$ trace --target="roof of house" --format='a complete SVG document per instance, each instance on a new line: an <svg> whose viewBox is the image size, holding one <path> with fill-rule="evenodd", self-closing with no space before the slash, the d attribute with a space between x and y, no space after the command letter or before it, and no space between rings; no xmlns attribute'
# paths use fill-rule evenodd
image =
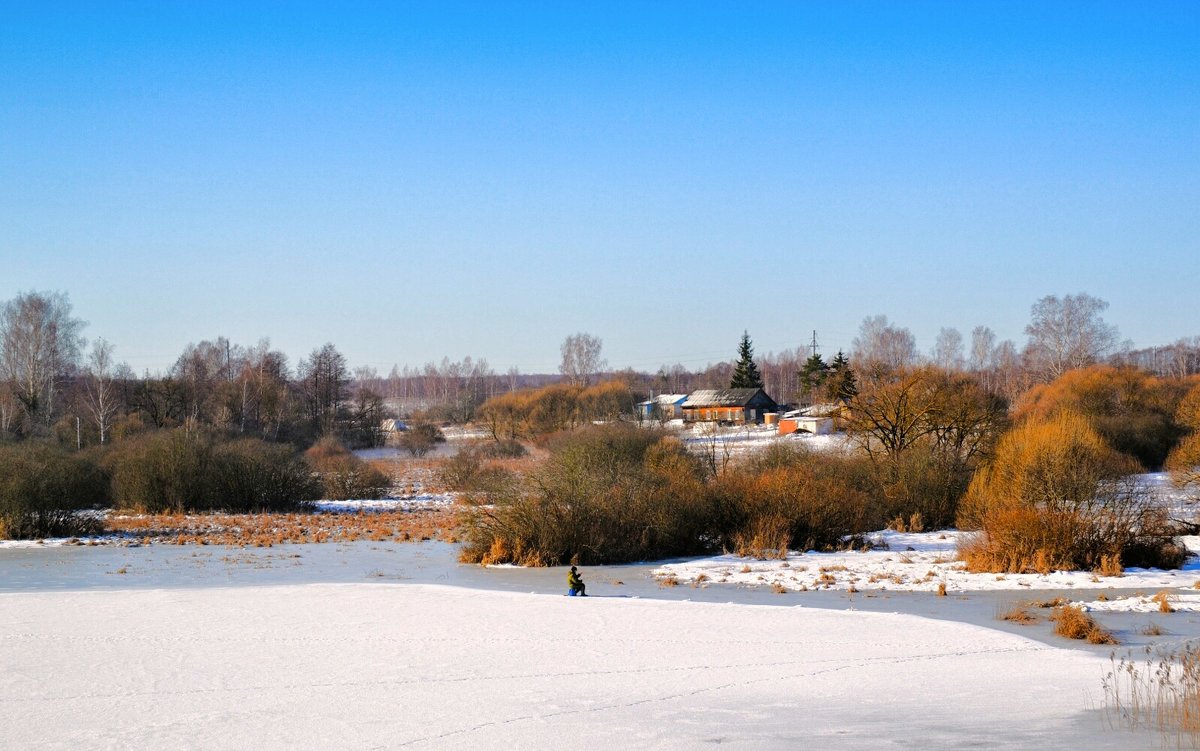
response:
<svg viewBox="0 0 1200 751"><path fill-rule="evenodd" d="M744 407L760 393L769 401L773 401L759 388L742 388L738 389L728 389L698 390L691 393L682 405L684 408L693 407Z"/></svg>
<svg viewBox="0 0 1200 751"><path fill-rule="evenodd" d="M639 402L639 406L650 406L657 405L665 407L679 404L688 398L688 394L660 394L647 401Z"/></svg>

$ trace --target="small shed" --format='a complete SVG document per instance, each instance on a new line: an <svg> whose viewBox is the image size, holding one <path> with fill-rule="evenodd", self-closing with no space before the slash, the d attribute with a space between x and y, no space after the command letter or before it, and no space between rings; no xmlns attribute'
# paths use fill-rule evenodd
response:
<svg viewBox="0 0 1200 751"><path fill-rule="evenodd" d="M778 420L778 434L782 436L800 432L822 435L834 432L834 420L829 417L788 414L792 416L785 415Z"/></svg>
<svg viewBox="0 0 1200 751"><path fill-rule="evenodd" d="M765 419L766 413L777 412L778 404L760 388L730 389L700 390L692 392L682 404L681 408L685 422L721 422L741 424L761 424Z"/></svg>
<svg viewBox="0 0 1200 751"><path fill-rule="evenodd" d="M687 398L688 394L660 394L637 404L639 418L646 420L666 420L679 419L683 417L682 405Z"/></svg>

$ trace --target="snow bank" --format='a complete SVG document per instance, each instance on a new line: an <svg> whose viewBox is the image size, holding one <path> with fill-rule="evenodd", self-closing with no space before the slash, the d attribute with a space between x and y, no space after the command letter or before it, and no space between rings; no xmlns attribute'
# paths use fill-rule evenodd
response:
<svg viewBox="0 0 1200 751"><path fill-rule="evenodd" d="M1084 724L1082 714L1098 702L1106 658L1096 653L1055 648L980 627L892 614L594 597L585 599L408 585L355 585L0 594L0 722L7 747L265 749L320 748L635 748L690 749L717 744L757 748L1046 748L1079 743L1082 732L1093 749L1107 744L1093 718Z"/></svg>

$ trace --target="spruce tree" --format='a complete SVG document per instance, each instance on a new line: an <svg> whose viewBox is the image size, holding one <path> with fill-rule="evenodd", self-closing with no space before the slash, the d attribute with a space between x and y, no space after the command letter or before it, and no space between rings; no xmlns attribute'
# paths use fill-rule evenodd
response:
<svg viewBox="0 0 1200 751"><path fill-rule="evenodd" d="M845 401L852 399L858 393L856 376L850 365L849 360L840 350L829 367L829 371L825 381L826 393L831 399Z"/></svg>
<svg viewBox="0 0 1200 751"><path fill-rule="evenodd" d="M801 396L803 400L808 401L812 399L812 395L818 392L825 382L830 370L830 366L826 364L819 354L814 353L806 360L799 373L799 379L801 387Z"/></svg>
<svg viewBox="0 0 1200 751"><path fill-rule="evenodd" d="M731 381L730 388L761 388L763 384L761 375L753 359L753 348L748 332L744 332L738 349L739 358L735 366Z"/></svg>

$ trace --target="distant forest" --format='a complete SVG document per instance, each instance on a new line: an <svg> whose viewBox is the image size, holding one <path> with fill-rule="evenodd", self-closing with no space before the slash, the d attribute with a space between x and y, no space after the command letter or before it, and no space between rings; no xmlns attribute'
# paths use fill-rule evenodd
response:
<svg viewBox="0 0 1200 751"><path fill-rule="evenodd" d="M295 361L263 339L253 344L234 343L223 337L187 344L168 372L138 374L120 360L119 348L101 337L88 341L66 293L32 291L5 302L0 310L0 442L37 437L76 447L106 444L127 435L163 428L205 428L233 436L250 436L304 447L329 434L357 447L378 443L382 419L415 417L443 423L470 423L488 398L566 381L578 385L615 380L623 382L635 398L729 386L738 352L734 342L729 342L730 359L698 370L667 363L654 372L608 369L601 357L602 340L581 332L561 342L562 364L557 374L496 373L484 359L470 358L394 367L386 375L367 367L355 367L329 342ZM842 354L859 373L924 365L973 376L984 388L1012 404L1033 386L1053 380L1067 370L1097 363L1130 367L1155 376L1180 379L1200 372L1200 335L1155 348L1135 349L1121 342L1116 328L1102 320L1106 303L1087 294L1045 297L1033 305L1025 344L999 340L988 326L978 326L966 337L953 328L942 328L931 351L920 352L910 331L877 314L863 320L850 352ZM764 389L780 403L806 403L822 398L815 388L833 356L799 348L754 357Z"/></svg>

